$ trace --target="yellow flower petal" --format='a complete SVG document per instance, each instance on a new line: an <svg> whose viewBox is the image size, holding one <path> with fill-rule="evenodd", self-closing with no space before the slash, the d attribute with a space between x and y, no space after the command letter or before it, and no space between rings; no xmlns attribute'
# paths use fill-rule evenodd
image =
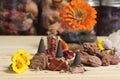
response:
<svg viewBox="0 0 120 79"><path fill-rule="evenodd" d="M28 66L30 63L30 57L31 57L29 52L25 52L27 51L20 49L17 51L18 52L14 54L11 59L13 63L12 62L12 67L13 71L17 73L21 73L25 71L27 68L28 70Z"/></svg>
<svg viewBox="0 0 120 79"><path fill-rule="evenodd" d="M105 49L102 44L104 40L105 39L101 38L99 40L98 38L97 45L100 50L105 50Z"/></svg>
<svg viewBox="0 0 120 79"><path fill-rule="evenodd" d="M24 60L23 59L19 57L16 61L17 62L13 62L12 67L13 71L17 73L21 73L25 71L25 70L29 68L28 67L25 63L24 65Z"/></svg>
<svg viewBox="0 0 120 79"><path fill-rule="evenodd" d="M30 54L31 53L29 53L24 50L21 50L21 49L16 52L18 53L15 53L12 57L12 62L16 62L17 58L21 57L24 61L25 64L28 65L30 64L30 56L31 58Z"/></svg>

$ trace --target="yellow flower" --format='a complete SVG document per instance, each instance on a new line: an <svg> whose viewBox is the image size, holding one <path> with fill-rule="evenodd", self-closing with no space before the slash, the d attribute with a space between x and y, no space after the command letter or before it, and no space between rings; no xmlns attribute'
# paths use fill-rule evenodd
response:
<svg viewBox="0 0 120 79"><path fill-rule="evenodd" d="M12 57L12 61L15 62L17 61L15 60L19 57L20 57L24 60L24 64L29 65L30 63L30 54L24 50L19 49L16 54L15 53Z"/></svg>
<svg viewBox="0 0 120 79"><path fill-rule="evenodd" d="M28 69L28 65L30 64L30 54L24 50L21 50L21 49L16 52L18 53L15 53L12 57L12 62L13 62L11 67L14 72L18 73L22 73L23 72L27 69Z"/></svg>
<svg viewBox="0 0 120 79"><path fill-rule="evenodd" d="M28 70L28 67L25 63L24 65L24 60L20 57L18 57L15 62L12 63L12 70L17 73L21 73L25 71L27 68Z"/></svg>
<svg viewBox="0 0 120 79"><path fill-rule="evenodd" d="M97 44L97 45L100 50L104 50L105 49L102 44L104 40L105 39L102 38L98 39Z"/></svg>

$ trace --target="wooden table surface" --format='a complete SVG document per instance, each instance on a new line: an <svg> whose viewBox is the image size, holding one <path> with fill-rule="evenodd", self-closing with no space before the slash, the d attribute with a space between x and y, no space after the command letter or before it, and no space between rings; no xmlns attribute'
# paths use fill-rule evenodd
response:
<svg viewBox="0 0 120 79"><path fill-rule="evenodd" d="M21 74L16 74L10 71L8 71L8 67L11 63L11 55L15 53L18 49L25 49L25 50L30 52L32 56L37 52L37 48L41 37L43 37L45 40L46 42L46 37L40 36L0 36L0 79L120 79L120 64L118 65L113 65L105 67L85 67L87 71L85 73L81 74L62 73L60 73L56 71L52 72L54 71L46 71L48 70L42 71L30 71L29 69L23 73Z"/></svg>

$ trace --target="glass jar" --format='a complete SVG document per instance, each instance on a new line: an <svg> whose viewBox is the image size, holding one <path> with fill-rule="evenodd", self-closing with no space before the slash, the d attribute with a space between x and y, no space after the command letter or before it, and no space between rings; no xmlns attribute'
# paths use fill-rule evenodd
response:
<svg viewBox="0 0 120 79"><path fill-rule="evenodd" d="M51 55L53 59L54 58L56 57L57 48L58 42L58 38L56 30L52 28L53 29L49 29L47 39L48 50L50 54L50 57Z"/></svg>
<svg viewBox="0 0 120 79"><path fill-rule="evenodd" d="M107 36L116 31L120 29L120 0L100 0L102 1L101 4L102 5L100 13L100 21L98 27L98 35L103 36Z"/></svg>
<svg viewBox="0 0 120 79"><path fill-rule="evenodd" d="M42 19L41 28L42 26L44 30L44 34L46 34L46 30L47 32L49 28L54 27L59 31L60 29L59 30L60 26L61 22L60 24L60 18L59 13L62 8L69 3L68 2L67 0L42 0L43 5L42 3L43 6L42 7L42 11L41 16L42 14Z"/></svg>
<svg viewBox="0 0 120 79"><path fill-rule="evenodd" d="M35 21L38 14L38 10L37 5L33 0L0 0L0 32L1 32L0 34L9 35L35 35L36 33L34 25L34 21Z"/></svg>
<svg viewBox="0 0 120 79"><path fill-rule="evenodd" d="M91 6L96 7L100 6L100 0L83 0L87 2L88 2Z"/></svg>
<svg viewBox="0 0 120 79"><path fill-rule="evenodd" d="M87 2L91 5L91 6L95 8L97 12L97 19L96 17L97 23L94 28L92 33L96 34L97 36L97 28L99 23L100 17L99 19L100 15L100 0L83 0Z"/></svg>

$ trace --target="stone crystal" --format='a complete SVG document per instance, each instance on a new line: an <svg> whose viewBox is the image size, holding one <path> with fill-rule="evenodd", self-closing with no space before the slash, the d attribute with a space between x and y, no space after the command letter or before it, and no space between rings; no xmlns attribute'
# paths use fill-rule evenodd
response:
<svg viewBox="0 0 120 79"><path fill-rule="evenodd" d="M112 50L113 49L113 45L111 41L109 39L105 39L102 44L104 48L110 50L108 49Z"/></svg>
<svg viewBox="0 0 120 79"><path fill-rule="evenodd" d="M115 47L116 54L120 56L120 30L118 30L118 31L113 33L109 35L108 39L112 42L114 49Z"/></svg>

